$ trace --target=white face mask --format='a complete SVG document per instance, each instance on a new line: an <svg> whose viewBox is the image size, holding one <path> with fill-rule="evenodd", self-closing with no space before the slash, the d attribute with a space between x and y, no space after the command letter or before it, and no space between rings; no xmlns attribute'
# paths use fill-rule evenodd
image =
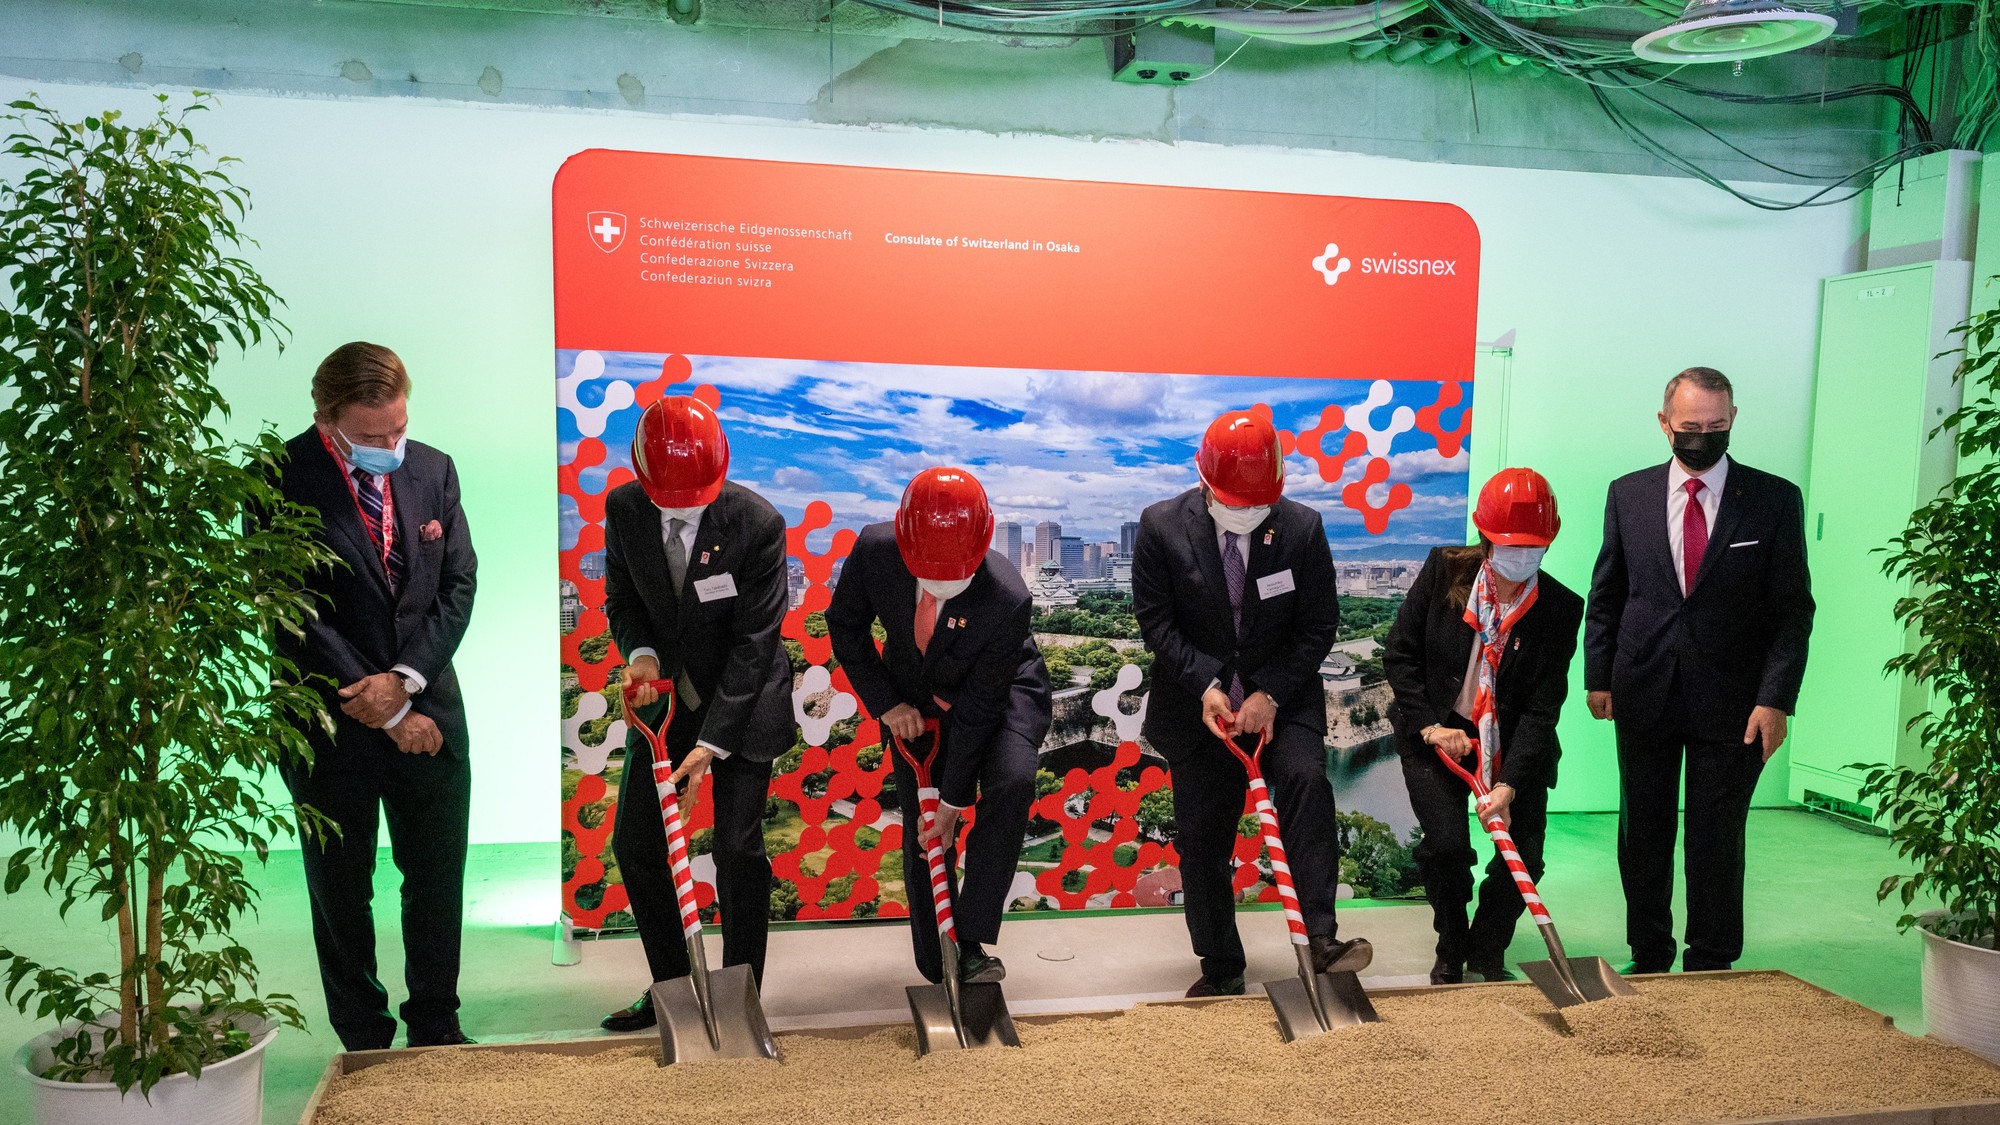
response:
<svg viewBox="0 0 2000 1125"><path fill-rule="evenodd" d="M671 520L679 520L691 524L698 524L699 520L707 505L702 505L693 507L677 508L660 507L664 519Z"/></svg>
<svg viewBox="0 0 2000 1125"><path fill-rule="evenodd" d="M1207 506L1212 517L1220 529L1240 535L1248 535L1264 522L1273 509L1270 505L1244 508L1233 508L1222 504L1211 496Z"/></svg>
<svg viewBox="0 0 2000 1125"><path fill-rule="evenodd" d="M1496 575L1510 582L1524 582L1535 575L1539 570L1546 548L1540 547L1507 546L1495 545L1489 560Z"/></svg>
<svg viewBox="0 0 2000 1125"><path fill-rule="evenodd" d="M930 594L940 602L947 601L966 590L972 583L974 577L968 577L960 580L950 581L919 579L918 584L922 591Z"/></svg>

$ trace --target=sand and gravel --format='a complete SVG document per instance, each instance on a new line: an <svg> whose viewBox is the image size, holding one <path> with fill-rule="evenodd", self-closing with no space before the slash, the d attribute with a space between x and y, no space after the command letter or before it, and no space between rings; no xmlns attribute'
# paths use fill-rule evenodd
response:
<svg viewBox="0 0 2000 1125"><path fill-rule="evenodd" d="M319 1110L317 1125L541 1125L563 1121L813 1125L876 1122L930 1125L1150 1123L1192 1125L1364 1122L1397 1125L1710 1122L2000 1098L2000 1068L1943 1043L1902 1034L1865 1009L1779 975L1639 981L1639 995L1568 1010L1565 1027L1533 987L1523 984L1405 992L1375 999L1382 1022L1284 1045L1262 998L1203 1005L1160 1005L1116 1015L1021 1024L1022 1049L947 1053L916 1060L907 1026L847 1039L804 1033L779 1036L784 1059L657 1066L657 1046L621 1046L588 1056L460 1050L430 1052L360 1070L335 1081Z"/></svg>

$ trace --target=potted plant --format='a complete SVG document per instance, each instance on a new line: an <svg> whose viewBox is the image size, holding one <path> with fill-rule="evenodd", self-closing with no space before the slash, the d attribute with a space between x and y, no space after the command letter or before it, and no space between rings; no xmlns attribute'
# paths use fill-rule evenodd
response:
<svg viewBox="0 0 2000 1125"><path fill-rule="evenodd" d="M42 960L40 951L0 948L7 1000L60 1024L18 1054L42 1121L256 1121L261 1115L261 1050L279 1024L303 1025L289 996L258 996L252 954L231 937L232 924L254 904L245 859L264 860L270 840L314 814L267 801L256 779L280 755L306 752L288 717L324 715L316 696L267 647L277 628L298 629L312 607L300 592L305 571L328 562L308 514L284 506L270 480L282 444L269 432L250 444L227 443L214 427L228 410L210 375L222 347L247 348L275 330L273 293L236 254L247 197L194 139L187 120L206 98L129 123L115 112L70 121L36 100L12 102L6 120L15 179L0 186L0 410L0 823L27 844L4 861L4 893L42 893L71 924L100 922L118 936L116 960L84 968Z"/></svg>
<svg viewBox="0 0 2000 1125"><path fill-rule="evenodd" d="M1870 768L1859 793L1888 822L1894 847L1916 870L1883 879L1877 899L1897 894L1908 909L1922 896L1936 901L1942 909L1902 915L1900 928L1918 927L1923 943L1923 1005L1932 1032L2000 1062L2000 822L2000 632L1992 623L2000 601L2000 400L2000 309L1988 309L1955 328L1964 341L1955 377L1968 392L1966 403L1929 434L1933 441L1948 433L1956 446L1961 471L1939 496L1913 512L1904 532L1892 541L1883 569L1892 577L1911 582L1911 594L1897 601L1893 613L1919 640L1914 650L1890 660L1887 669L1906 676L1933 704L1909 724L1928 761Z"/></svg>

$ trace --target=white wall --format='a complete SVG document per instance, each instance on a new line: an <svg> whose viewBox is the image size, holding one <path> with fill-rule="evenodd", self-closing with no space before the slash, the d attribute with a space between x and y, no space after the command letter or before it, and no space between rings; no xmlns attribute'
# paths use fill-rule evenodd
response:
<svg viewBox="0 0 2000 1125"><path fill-rule="evenodd" d="M254 193L252 259L287 302L293 345L227 363L224 378L244 430L266 420L288 435L308 424L307 383L316 361L336 344L363 337L394 346L414 373L413 433L458 458L482 570L478 611L458 663L471 703L476 766L475 843L557 838L554 427L548 201L552 175L570 153L602 147L929 169L1449 201L1470 211L1485 237L1480 338L1516 330L1509 460L1549 467L1569 521L1549 569L1579 589L1588 583L1606 479L1666 456L1652 419L1664 379L1694 362L1719 367L1737 379L1742 416L1735 448L1747 462L1798 479L1804 468L1819 277L1848 270L1860 216L1851 205L1773 216L1692 181L1428 164L1329 153L662 117L651 114L513 109L429 101L281 99L231 94L198 128L213 150L243 159L236 177ZM1559 807L1615 808L1608 730L1584 717L1579 701L1565 721L1566 766ZM35 90L68 112L149 105L144 91L0 82L0 99ZM1766 778L1782 784L1782 757Z"/></svg>

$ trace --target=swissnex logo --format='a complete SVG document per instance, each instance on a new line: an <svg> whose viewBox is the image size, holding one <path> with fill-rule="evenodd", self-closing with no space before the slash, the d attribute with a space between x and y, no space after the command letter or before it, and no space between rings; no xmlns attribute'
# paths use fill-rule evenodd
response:
<svg viewBox="0 0 2000 1125"><path fill-rule="evenodd" d="M1410 277L1455 276L1456 259L1415 258L1392 253L1385 256L1361 256L1358 273L1365 275L1392 275ZM1328 242L1322 254L1312 259L1311 267L1321 275L1326 285L1333 286L1353 267L1352 259L1341 255L1339 244Z"/></svg>
<svg viewBox="0 0 2000 1125"><path fill-rule="evenodd" d="M588 228L593 244L607 253L615 251L622 243L627 224L625 214L607 211L591 211L586 215Z"/></svg>

